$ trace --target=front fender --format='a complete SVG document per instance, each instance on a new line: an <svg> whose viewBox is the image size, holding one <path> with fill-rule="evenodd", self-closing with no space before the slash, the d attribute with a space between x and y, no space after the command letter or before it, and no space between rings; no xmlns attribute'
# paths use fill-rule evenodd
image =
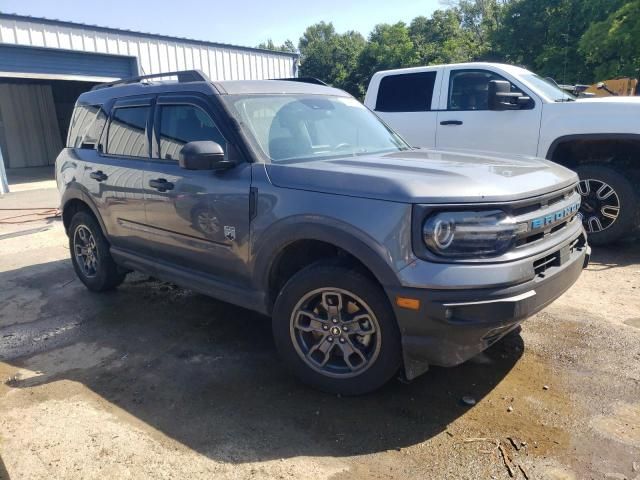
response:
<svg viewBox="0 0 640 480"><path fill-rule="evenodd" d="M264 291L268 291L269 273L280 252L289 245L299 240L310 240L321 241L339 247L357 259L371 271L382 286L399 286L399 280L394 270L386 259L386 248L351 225L332 218L298 215L280 221L273 225L266 231L260 235L259 245L253 257L254 267L254 281L258 289Z"/></svg>

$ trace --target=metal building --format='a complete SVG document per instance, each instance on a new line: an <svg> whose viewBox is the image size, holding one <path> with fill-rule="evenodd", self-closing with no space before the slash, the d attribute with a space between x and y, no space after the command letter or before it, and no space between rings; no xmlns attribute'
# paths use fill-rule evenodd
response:
<svg viewBox="0 0 640 480"><path fill-rule="evenodd" d="M0 147L5 166L11 168L51 165L64 144L74 103L79 94L102 82L112 81L123 77L199 68L213 80L235 80L280 78L297 76L297 54L277 52L181 38L33 17L0 13Z"/></svg>

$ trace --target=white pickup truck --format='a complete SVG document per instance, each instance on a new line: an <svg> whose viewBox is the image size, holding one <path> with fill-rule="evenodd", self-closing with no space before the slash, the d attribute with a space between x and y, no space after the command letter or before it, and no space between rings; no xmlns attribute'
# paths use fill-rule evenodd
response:
<svg viewBox="0 0 640 480"><path fill-rule="evenodd" d="M364 103L414 146L442 150L469 150L543 157L575 170L581 178L579 189L582 198L581 213L592 244L605 244L618 239L638 226L640 217L640 97L575 98L550 81L522 68L497 63L469 63L411 68L378 72L372 77Z"/></svg>

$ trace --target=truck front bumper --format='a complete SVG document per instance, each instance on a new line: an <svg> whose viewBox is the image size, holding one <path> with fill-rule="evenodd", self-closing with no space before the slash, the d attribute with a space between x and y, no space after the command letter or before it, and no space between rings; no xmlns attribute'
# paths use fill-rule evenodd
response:
<svg viewBox="0 0 640 480"><path fill-rule="evenodd" d="M452 288L442 289L405 287L387 288L388 293L392 302L401 332L406 378L412 379L425 372L430 365L445 366L455 366L478 354L516 328L525 319L541 310L560 296L574 284L589 261L590 249L586 242L586 238L582 232L580 236L550 252L530 260L533 276L528 281L488 288ZM419 299L419 307L415 310L398 306L397 297ZM497 277L501 276L500 270L510 266L498 263L495 267ZM544 266L536 268L535 264Z"/></svg>

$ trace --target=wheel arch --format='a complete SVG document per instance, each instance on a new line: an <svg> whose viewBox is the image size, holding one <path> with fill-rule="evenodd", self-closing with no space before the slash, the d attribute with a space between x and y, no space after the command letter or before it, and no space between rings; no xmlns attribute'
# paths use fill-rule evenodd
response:
<svg viewBox="0 0 640 480"><path fill-rule="evenodd" d="M107 232L103 221L95 205L88 195L81 190L76 188L68 188L62 196L61 203L62 218L64 227L67 234L73 215L78 211L83 210L88 211L95 217L99 224L103 234L107 237Z"/></svg>
<svg viewBox="0 0 640 480"><path fill-rule="evenodd" d="M384 248L379 245L374 245L349 229L323 224L308 223L301 225L294 221L285 226L277 229L261 240L261 247L255 257L255 279L258 289L266 293L267 311L271 312L277 294L288 278L307 265L323 259L349 262L369 275L382 287L400 284L391 266L384 259ZM301 252L306 252L289 265L281 263L289 261L288 254L295 254ZM284 278L277 279L279 270L284 264Z"/></svg>
<svg viewBox="0 0 640 480"><path fill-rule="evenodd" d="M552 142L547 151L545 158L570 168L574 168L580 165L592 163L597 164L609 164L620 170L635 172L640 172L640 134L630 134L604 133L602 134L578 134L559 137Z"/></svg>

